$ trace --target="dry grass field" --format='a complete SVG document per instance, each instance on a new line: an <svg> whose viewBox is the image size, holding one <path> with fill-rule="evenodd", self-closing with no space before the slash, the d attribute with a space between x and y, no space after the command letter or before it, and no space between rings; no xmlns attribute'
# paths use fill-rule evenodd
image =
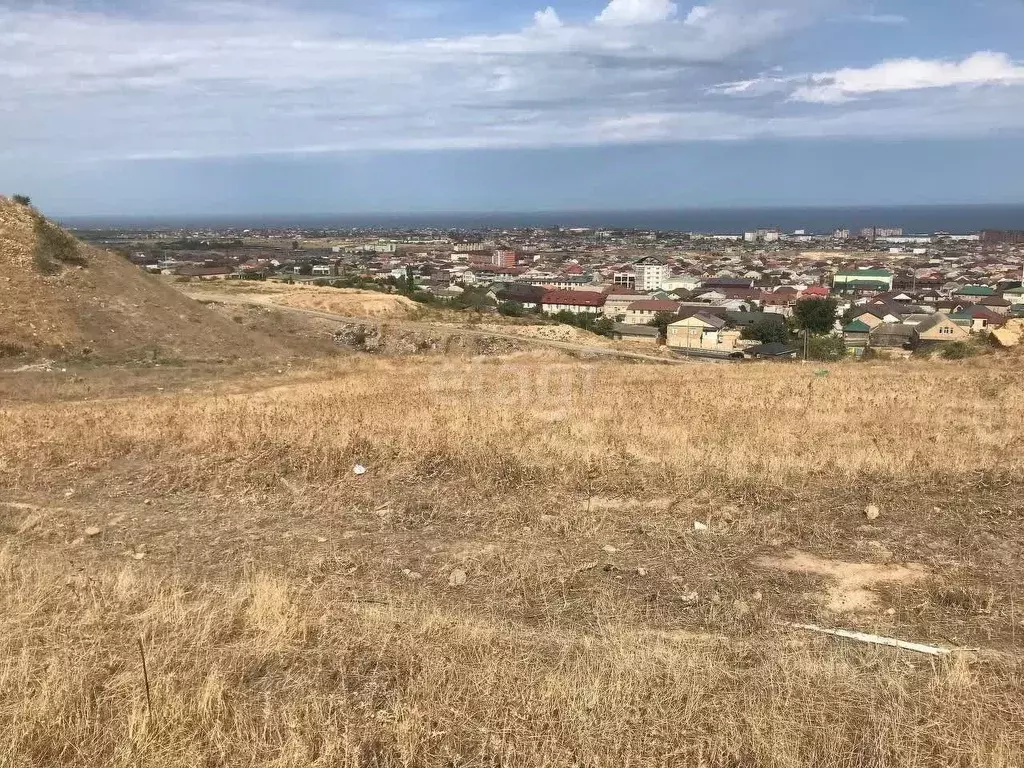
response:
<svg viewBox="0 0 1024 768"><path fill-rule="evenodd" d="M282 370L196 371L0 373L0 766L489 766L722 766L921 768L1020 766L1024 753L1024 667L1021 663L1024 403L1020 358L987 358L979 363L842 364L824 372L798 365L661 367L573 361L551 352L485 359L348 357ZM784 622L816 623L972 651L936 658L800 632Z"/></svg>

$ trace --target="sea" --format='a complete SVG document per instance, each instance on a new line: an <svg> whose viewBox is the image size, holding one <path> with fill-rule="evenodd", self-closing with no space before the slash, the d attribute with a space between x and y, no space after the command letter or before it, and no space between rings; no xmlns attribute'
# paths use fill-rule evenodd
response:
<svg viewBox="0 0 1024 768"><path fill-rule="evenodd" d="M465 231L552 227L730 234L772 227L791 233L802 229L808 234L826 234L838 229L858 230L868 227L901 227L906 234L968 234L988 230L1024 230L1024 205L946 205L936 206L737 208L650 210L413 213L253 214L176 216L115 216L61 217L62 224L79 229L205 229L209 230L246 229L301 229L458 230Z"/></svg>

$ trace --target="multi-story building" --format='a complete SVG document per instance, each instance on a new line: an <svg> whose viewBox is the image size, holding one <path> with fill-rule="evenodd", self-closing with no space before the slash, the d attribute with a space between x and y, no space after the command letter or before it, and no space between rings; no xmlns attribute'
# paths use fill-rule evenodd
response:
<svg viewBox="0 0 1024 768"><path fill-rule="evenodd" d="M1006 231L986 230L981 233L980 238L981 242L989 244L1006 244L1019 245L1024 244L1024 231Z"/></svg>
<svg viewBox="0 0 1024 768"><path fill-rule="evenodd" d="M655 257L644 257L634 262L635 284L636 290L643 292L660 290L663 283L670 275L670 269L663 261Z"/></svg>
<svg viewBox="0 0 1024 768"><path fill-rule="evenodd" d="M833 279L833 287L838 293L859 292L878 292L889 291L893 290L894 273L883 269L856 269L837 273Z"/></svg>

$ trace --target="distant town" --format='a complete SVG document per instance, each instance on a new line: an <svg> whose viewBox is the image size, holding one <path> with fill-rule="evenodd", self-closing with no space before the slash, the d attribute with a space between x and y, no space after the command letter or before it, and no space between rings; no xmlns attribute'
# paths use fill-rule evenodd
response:
<svg viewBox="0 0 1024 768"><path fill-rule="evenodd" d="M726 235L608 229L562 228L461 231L426 229L416 231L263 229L128 231L79 231L79 236L119 251L142 269L184 281L231 280L272 280L406 292L421 301L511 314L540 313L587 327L600 321L606 335L640 344L663 345L683 354L710 357L793 357L798 345L771 325L789 329L800 302L812 299L835 300L834 339L841 339L846 353L860 356L870 350L900 356L934 345L984 337L1009 346L1018 342L1024 313L1024 231L912 234L895 225L855 230L841 229L822 234L766 228Z"/></svg>

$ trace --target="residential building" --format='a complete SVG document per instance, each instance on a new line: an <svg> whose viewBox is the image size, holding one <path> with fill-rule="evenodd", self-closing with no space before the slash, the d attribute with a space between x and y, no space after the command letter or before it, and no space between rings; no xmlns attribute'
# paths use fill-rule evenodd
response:
<svg viewBox="0 0 1024 768"><path fill-rule="evenodd" d="M867 348L869 344L872 327L860 319L855 319L842 328L844 342L849 349L860 350Z"/></svg>
<svg viewBox="0 0 1024 768"><path fill-rule="evenodd" d="M673 291L679 290L692 291L701 285L702 279L690 276L674 276L668 278L661 283L660 290Z"/></svg>
<svg viewBox="0 0 1024 768"><path fill-rule="evenodd" d="M844 293L868 291L880 292L893 290L894 273L883 269L856 269L856 270L838 272L833 279L833 287L837 292Z"/></svg>
<svg viewBox="0 0 1024 768"><path fill-rule="evenodd" d="M323 265L313 265L311 273L313 277L328 277L337 275L337 267L333 264L325 264Z"/></svg>
<svg viewBox="0 0 1024 768"><path fill-rule="evenodd" d="M625 318L629 306L639 301L646 300L646 296L637 292L621 288L613 288L607 296L604 307L604 314L609 317L616 319L621 318Z"/></svg>
<svg viewBox="0 0 1024 768"><path fill-rule="evenodd" d="M681 307L680 302L650 299L632 302L627 308L624 320L625 324L644 325L655 319L659 313L669 313L674 315L679 313Z"/></svg>
<svg viewBox="0 0 1024 768"><path fill-rule="evenodd" d="M593 291L549 289L545 291L541 300L541 308L543 312L550 313L565 311L576 313L601 314L606 299L605 294Z"/></svg>
<svg viewBox="0 0 1024 768"><path fill-rule="evenodd" d="M1019 245L1024 244L1024 231L1000 231L988 230L982 232L980 236L980 242L988 244L996 244Z"/></svg>
<svg viewBox="0 0 1024 768"><path fill-rule="evenodd" d="M616 323L613 328L612 334L615 339L622 341L627 341L645 344L652 346L657 346L660 340L660 332L658 328L644 325L635 325L623 323Z"/></svg>
<svg viewBox="0 0 1024 768"><path fill-rule="evenodd" d="M525 277L523 281L533 286L556 290L572 290L593 292L599 288L589 276L576 277L562 276L551 276L549 277Z"/></svg>
<svg viewBox="0 0 1024 768"><path fill-rule="evenodd" d="M967 285L954 292L954 299L975 303L985 298L991 297L995 295L995 290L989 286L981 285Z"/></svg>
<svg viewBox="0 0 1024 768"><path fill-rule="evenodd" d="M655 257L645 257L633 263L635 278L635 286L638 291L645 292L659 290L664 282L670 277L670 269L662 260Z"/></svg>
<svg viewBox="0 0 1024 768"><path fill-rule="evenodd" d="M668 325L666 333L666 342L669 347L680 349L693 349L716 350L723 348L721 334L727 324L722 318L703 312L699 312ZM734 334L738 340L739 334Z"/></svg>
<svg viewBox="0 0 1024 768"><path fill-rule="evenodd" d="M968 330L955 322L947 315L937 313L923 320L913 328L913 339L915 347L929 343L966 340L970 335Z"/></svg>

